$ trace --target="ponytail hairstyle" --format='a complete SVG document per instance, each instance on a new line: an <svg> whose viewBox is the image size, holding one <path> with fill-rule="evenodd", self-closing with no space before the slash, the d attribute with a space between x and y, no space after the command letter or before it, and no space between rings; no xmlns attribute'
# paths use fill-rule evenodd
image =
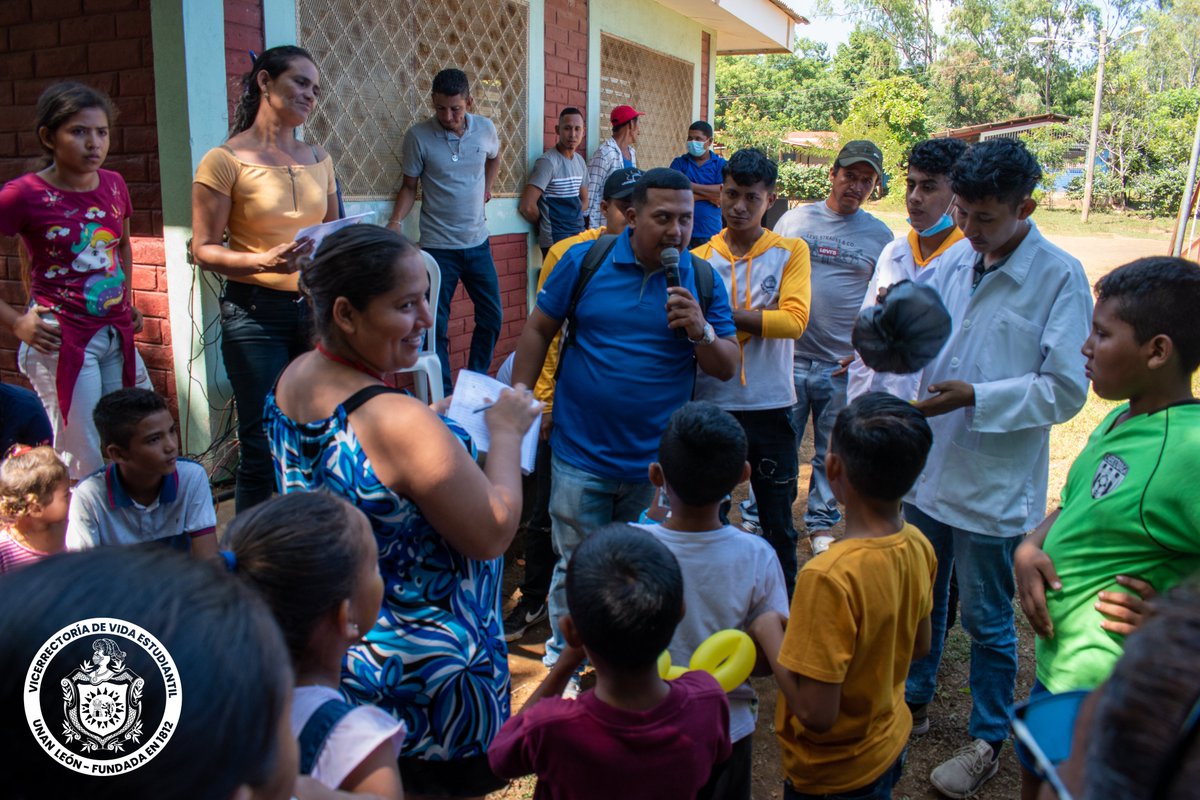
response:
<svg viewBox="0 0 1200 800"><path fill-rule="evenodd" d="M295 45L283 45L267 49L256 57L249 72L242 77L242 93L237 102L227 139L250 128L254 122L262 97L261 90L257 82L258 73L265 70L270 78L274 79L286 71L295 59L303 58L315 64L316 62L308 51Z"/></svg>
<svg viewBox="0 0 1200 800"><path fill-rule="evenodd" d="M92 108L99 108L104 111L110 125L115 121L118 112L111 100L105 93L81 83L68 81L54 84L46 88L39 97L35 111L35 131L39 144L43 151L43 157L39 169L49 166L53 160L53 151L41 140L40 129L45 128L52 134L73 116L81 111Z"/></svg>
<svg viewBox="0 0 1200 800"><path fill-rule="evenodd" d="M299 492L276 497L236 516L227 530L228 541L234 554L234 573L266 601L282 631L293 664L300 663L319 620L354 594L360 565L367 552L360 534L362 512L345 501L326 492Z"/></svg>
<svg viewBox="0 0 1200 800"><path fill-rule="evenodd" d="M312 260L303 265L299 279L300 291L309 298L315 333L318 338L328 340L333 326L333 306L338 297L345 297L356 310L363 311L373 298L394 290L396 281L395 266L400 259L417 252L416 246L404 236L384 227L366 224L347 226L326 237Z"/></svg>
<svg viewBox="0 0 1200 800"><path fill-rule="evenodd" d="M44 506L49 502L56 487L63 481L68 479L68 470L51 446L34 447L18 444L12 447L0 465L0 520L11 522L30 513L36 508Z"/></svg>

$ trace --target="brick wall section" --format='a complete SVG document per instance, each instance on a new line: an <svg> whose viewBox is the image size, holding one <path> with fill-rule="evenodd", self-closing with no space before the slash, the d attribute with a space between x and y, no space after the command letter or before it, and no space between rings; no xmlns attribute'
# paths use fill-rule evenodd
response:
<svg viewBox="0 0 1200 800"><path fill-rule="evenodd" d="M526 298L527 238L525 234L509 234L490 237L490 245L498 276L504 320L499 341L496 345L490 370L493 374L508 354L514 350L527 316ZM448 329L451 367L454 372L466 366L473 327L474 307L461 284L453 297Z"/></svg>
<svg viewBox="0 0 1200 800"><path fill-rule="evenodd" d="M252 63L248 50L260 54L264 48L264 29L262 0L224 0L227 91L230 122L233 118L233 108L242 91L241 80L244 74L250 70Z"/></svg>
<svg viewBox="0 0 1200 800"><path fill-rule="evenodd" d="M544 110L545 117L544 134L544 149L552 148L557 140L554 130L560 110L567 106L575 106L587 112L588 12L588 0L545 0L545 53L544 73L545 87ZM586 145L581 145L581 153Z"/></svg>
<svg viewBox="0 0 1200 800"><path fill-rule="evenodd" d="M709 82L710 76L709 69L710 59L711 37L709 33L702 31L701 40L700 105L699 120L711 121L709 115Z"/></svg>
<svg viewBox="0 0 1200 800"><path fill-rule="evenodd" d="M0 106L6 109L0 117L0 183L36 168L40 150L33 130L36 99L45 87L57 81L78 80L108 93L120 112L111 134L111 144L105 167L121 173L129 188L135 213L132 217L135 301L147 319L137 343L158 390L174 401L175 389L172 370L162 235L162 219L154 87L150 0L5 0L0 3ZM21 279L15 239L0 236L0 297L12 304L22 306L28 301ZM16 339L7 331L0 331L0 380L27 385L16 369Z"/></svg>

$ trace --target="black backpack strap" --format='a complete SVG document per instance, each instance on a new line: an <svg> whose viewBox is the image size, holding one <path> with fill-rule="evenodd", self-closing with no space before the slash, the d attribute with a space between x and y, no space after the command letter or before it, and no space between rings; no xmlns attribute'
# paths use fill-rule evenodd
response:
<svg viewBox="0 0 1200 800"><path fill-rule="evenodd" d="M306 722L298 737L300 756L300 775L310 775L329 736L340 721L353 710L354 706L340 699L329 699L317 708Z"/></svg>
<svg viewBox="0 0 1200 800"><path fill-rule="evenodd" d="M348 398L341 404L346 414L349 415L370 400L381 394L395 393L406 394L405 390L383 385L373 385L364 388L356 392Z"/></svg>
<svg viewBox="0 0 1200 800"><path fill-rule="evenodd" d="M706 317L712 301L714 290L715 272L712 266L708 261L693 254L692 259L695 283L697 290L697 300L702 310L702 314Z"/></svg>

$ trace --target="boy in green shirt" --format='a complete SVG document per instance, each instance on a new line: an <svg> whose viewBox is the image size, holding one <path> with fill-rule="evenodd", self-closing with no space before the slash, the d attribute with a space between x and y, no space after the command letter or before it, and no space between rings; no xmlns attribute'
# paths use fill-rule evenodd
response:
<svg viewBox="0 0 1200 800"><path fill-rule="evenodd" d="M1098 282L1092 329L1083 349L1095 394L1107 400L1128 399L1105 417L1072 465L1062 496L1062 505L1028 536L1016 552L1015 569L1022 608L1039 638L1037 644L1037 680L1030 695L1094 688L1105 680L1123 651L1125 636L1138 626L1154 593L1166 591L1200 569L1200 494L1194 488L1200 469L1200 405L1192 395L1192 376L1200 364L1200 326L1195 325L1195 309L1200 307L1200 266L1179 258L1150 257L1119 267ZM1023 778L1022 797L1036 796L1037 780L1028 769Z"/></svg>

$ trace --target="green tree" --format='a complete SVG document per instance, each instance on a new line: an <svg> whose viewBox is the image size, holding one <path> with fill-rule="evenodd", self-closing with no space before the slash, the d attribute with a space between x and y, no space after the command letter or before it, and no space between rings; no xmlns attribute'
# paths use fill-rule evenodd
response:
<svg viewBox="0 0 1200 800"><path fill-rule="evenodd" d="M900 70L900 60L895 47L877 32L866 28L860 23L850 34L847 42L839 45L832 63L833 73L840 81L849 86L857 87L898 74Z"/></svg>
<svg viewBox="0 0 1200 800"><path fill-rule="evenodd" d="M1017 89L1017 81L1013 75L1004 73L995 58L980 51L976 44L964 41L950 45L943 56L933 66L930 77L928 115L936 128L954 128L1015 116Z"/></svg>
<svg viewBox="0 0 1200 800"><path fill-rule="evenodd" d="M801 38L792 54L722 57L718 59L716 70L717 100L715 106L715 127L725 134L723 141L727 144L739 143L744 147L749 139L761 138L761 131L827 130L847 115L853 88L840 80L831 68L831 62L824 44ZM729 139L731 130L735 136L734 142Z"/></svg>
<svg viewBox="0 0 1200 800"><path fill-rule="evenodd" d="M874 82L858 93L850 105L850 114L842 125L838 126L839 139L843 143L852 139L868 139L876 143L884 154L885 170L890 177L901 175L903 162L912 146L929 137L928 122L925 109L927 90L911 76L901 75Z"/></svg>
<svg viewBox="0 0 1200 800"><path fill-rule="evenodd" d="M830 0L819 0L818 7L822 14L848 13L859 21L861 27L874 32L893 47L901 55L904 65L922 75L937 58L941 38L938 29L938 21L948 13L950 6L949 0L844 0L838 4Z"/></svg>

